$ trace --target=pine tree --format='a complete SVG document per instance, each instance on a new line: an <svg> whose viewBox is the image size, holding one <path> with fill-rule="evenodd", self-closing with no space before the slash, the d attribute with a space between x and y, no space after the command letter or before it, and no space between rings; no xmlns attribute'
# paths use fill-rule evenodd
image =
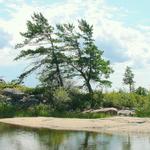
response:
<svg viewBox="0 0 150 150"><path fill-rule="evenodd" d="M132 92L132 89L135 82L134 79L134 75L130 67L127 66L125 71L123 80L124 84L129 85L129 91Z"/></svg>
<svg viewBox="0 0 150 150"><path fill-rule="evenodd" d="M65 64L63 60L63 53L61 53L61 48L59 45L59 40L58 40L53 27L49 24L47 19L40 13L34 13L32 17L32 21L27 21L27 30L25 33L21 33L21 34L24 39L23 43L19 44L17 44L16 48L21 49L20 55L14 59L17 60L25 57L34 60L30 65L30 69L26 71L20 75L19 80L21 81L28 75L36 70L39 70L40 78L43 84L49 83L50 86L62 86L64 85L63 80L64 70ZM29 49L26 48L29 47Z"/></svg>
<svg viewBox="0 0 150 150"><path fill-rule="evenodd" d="M93 26L91 26L84 20L80 20L78 26L78 31L76 31L75 26L71 24L56 25L59 31L59 36L62 40L64 44L64 48L68 54L67 58L66 59L69 65L73 68L73 72L76 72L76 76L78 76L82 78L84 82L84 86L87 88L89 93L93 93L92 83L97 85L97 83L101 86L105 85L106 86L110 86L111 82L107 80L109 76L113 71L111 67L110 66L110 62L105 60L102 56L104 52L100 50L95 44L93 37Z"/></svg>

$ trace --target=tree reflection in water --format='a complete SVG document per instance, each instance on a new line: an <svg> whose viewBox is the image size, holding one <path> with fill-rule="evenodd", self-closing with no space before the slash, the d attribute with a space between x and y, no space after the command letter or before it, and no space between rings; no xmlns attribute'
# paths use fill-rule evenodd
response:
<svg viewBox="0 0 150 150"><path fill-rule="evenodd" d="M61 131L45 129L40 129L24 128L15 126L11 126L4 124L0 124L0 150L132 150L141 150L141 149L145 150L149 150L150 144L149 138L150 136L148 135L135 136L131 135L126 136L114 134L104 134L88 132L81 132L65 131Z"/></svg>

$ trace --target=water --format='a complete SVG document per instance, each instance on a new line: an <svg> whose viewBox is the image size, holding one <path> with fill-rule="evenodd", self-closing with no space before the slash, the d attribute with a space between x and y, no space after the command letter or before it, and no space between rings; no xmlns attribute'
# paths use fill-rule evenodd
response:
<svg viewBox="0 0 150 150"><path fill-rule="evenodd" d="M21 127L12 126L4 124L0 124L0 150L150 150L150 135L130 135L105 134L86 132L61 131L42 129L20 128Z"/></svg>

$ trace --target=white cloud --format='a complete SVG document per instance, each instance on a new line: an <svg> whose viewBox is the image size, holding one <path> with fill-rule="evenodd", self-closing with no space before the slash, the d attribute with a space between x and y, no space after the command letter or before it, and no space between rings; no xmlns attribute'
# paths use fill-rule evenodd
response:
<svg viewBox="0 0 150 150"><path fill-rule="evenodd" d="M82 0L69 0L64 3L63 2L59 3L52 4L40 5L36 2L32 3L32 5L27 4L24 0L18 1L16 4L8 2L8 9L9 7L12 19L5 21L1 19L0 22L0 26L3 30L8 32L13 37L11 41L11 45L13 46L22 39L19 33L25 30L26 28L25 26L26 22L34 12L42 12L48 19L51 24L63 22L65 23L68 22L75 22L79 19L82 18L86 19L89 23L94 25L94 36L100 48L103 47L107 58L111 60L116 71L112 77L112 80L115 81L119 78L121 84L121 79L124 69L126 65L130 65L137 70L135 72L139 73L138 69L146 73L147 66L149 65L150 51L149 47L150 39L149 37L150 33L150 26L138 25L134 27L135 28L125 25L121 18L130 14L131 13L127 11L123 12L119 8L110 6L106 4L104 0L87 0L83 2ZM11 50L15 53L11 53L11 58L10 56L10 48L4 48L1 54L0 65L6 65L3 60L7 57L8 63L10 62L12 65L12 57L16 54L16 50ZM141 75L147 79L146 74ZM120 20L114 19L119 16ZM140 69L142 65L143 69ZM140 80L141 82L144 80ZM119 71L118 73L117 68ZM120 84L117 85L120 86Z"/></svg>

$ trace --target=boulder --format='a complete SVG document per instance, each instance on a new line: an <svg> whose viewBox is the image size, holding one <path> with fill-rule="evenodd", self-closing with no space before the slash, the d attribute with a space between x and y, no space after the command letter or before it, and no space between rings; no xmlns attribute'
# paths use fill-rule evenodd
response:
<svg viewBox="0 0 150 150"><path fill-rule="evenodd" d="M110 107L112 108L105 108L97 109L90 112L92 113L105 113L106 114L117 115L118 111L116 108Z"/></svg>
<svg viewBox="0 0 150 150"><path fill-rule="evenodd" d="M27 107L35 105L40 103L39 99L34 98L36 97L30 96L32 97L29 96L27 97L23 97L19 102L20 105Z"/></svg>
<svg viewBox="0 0 150 150"><path fill-rule="evenodd" d="M94 109L85 110L81 113L103 113L108 114L117 115L118 111L116 108L110 107L112 108L103 108L92 110Z"/></svg>
<svg viewBox="0 0 150 150"><path fill-rule="evenodd" d="M135 115L135 111L133 110L119 110L118 113L118 115L123 116L131 116Z"/></svg>
<svg viewBox="0 0 150 150"><path fill-rule="evenodd" d="M6 89L2 90L2 94L6 96L13 97L11 98L18 99L23 98L23 97L25 94L21 91L16 89L10 88L4 88Z"/></svg>
<svg viewBox="0 0 150 150"><path fill-rule="evenodd" d="M93 109L88 109L90 110L85 110L81 113L89 113L93 111Z"/></svg>

